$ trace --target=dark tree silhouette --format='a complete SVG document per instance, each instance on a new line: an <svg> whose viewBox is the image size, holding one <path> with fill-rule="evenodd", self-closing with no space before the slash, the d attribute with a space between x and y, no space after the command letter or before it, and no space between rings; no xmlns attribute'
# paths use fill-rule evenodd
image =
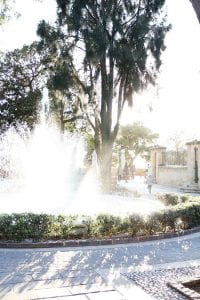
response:
<svg viewBox="0 0 200 300"><path fill-rule="evenodd" d="M162 12L165 0L57 0L57 22L54 28L42 20L38 28L38 33L42 39L41 44L49 49L49 53L53 53L53 57L57 57L54 64L56 68L54 79L54 88L59 90L66 95L72 87L78 87L81 95L77 102L94 131L95 148L98 156L104 186L109 186L110 182L112 149L119 127L121 116L125 102L132 106L133 94L146 88L149 83L154 85L161 62L161 53L165 49L164 42L165 35L171 26L166 25L165 18ZM113 108L115 104L117 108L115 119Z"/></svg>
<svg viewBox="0 0 200 300"><path fill-rule="evenodd" d="M192 4L198 19L198 20L200 24L200 0L190 0L190 1Z"/></svg>

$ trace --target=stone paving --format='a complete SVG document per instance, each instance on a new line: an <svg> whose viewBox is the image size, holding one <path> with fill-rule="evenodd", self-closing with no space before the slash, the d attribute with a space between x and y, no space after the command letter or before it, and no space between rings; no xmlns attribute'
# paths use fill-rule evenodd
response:
<svg viewBox="0 0 200 300"><path fill-rule="evenodd" d="M200 197L200 193L187 193L183 191L179 188L156 184L154 183L152 187L152 191L151 195L149 195L146 183L144 177L136 176L134 180L128 180L128 182L126 182L123 180L119 182L118 181L119 186L123 187L130 191L134 191L137 194L141 196L141 198L146 199L144 198L152 199L154 198L156 194L163 193L172 193L180 195L190 195L194 197Z"/></svg>
<svg viewBox="0 0 200 300"><path fill-rule="evenodd" d="M168 282L176 282L177 280L182 281L186 281L192 278L200 277L200 266L196 267L195 266L191 267L186 266L184 267L179 267L168 269L164 268L159 270L139 272L125 273L124 275L128 278L132 280L136 284L143 288L148 294L152 295L155 299L166 300L185 300L189 298L179 293L175 290L168 286Z"/></svg>
<svg viewBox="0 0 200 300"><path fill-rule="evenodd" d="M165 285L168 280L196 275L200 276L200 233L196 233L184 237L125 245L76 248L38 249L0 249L0 299L9 300L47 299L56 300L92 300L105 299L117 300L140 299L185 299L178 293Z"/></svg>

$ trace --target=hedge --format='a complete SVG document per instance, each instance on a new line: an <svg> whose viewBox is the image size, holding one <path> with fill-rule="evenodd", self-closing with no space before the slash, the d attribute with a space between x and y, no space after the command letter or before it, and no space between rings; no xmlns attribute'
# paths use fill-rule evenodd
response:
<svg viewBox="0 0 200 300"><path fill-rule="evenodd" d="M162 211L152 213L151 215L144 216L137 214L133 214L123 217L106 214L100 214L95 217L88 216L66 215L56 215L25 213L0 214L0 239L3 240L22 241L27 240L37 241L53 239L91 238L98 237L108 237L125 234L130 236L149 235L160 233L172 232L193 228L200 225L200 200L196 199L190 200L179 203L173 206L168 206Z"/></svg>

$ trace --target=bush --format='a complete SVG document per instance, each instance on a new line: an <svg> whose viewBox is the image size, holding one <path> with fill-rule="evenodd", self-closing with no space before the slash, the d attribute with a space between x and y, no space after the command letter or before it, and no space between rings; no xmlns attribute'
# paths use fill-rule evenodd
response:
<svg viewBox="0 0 200 300"><path fill-rule="evenodd" d="M21 241L27 239L31 239L34 241L49 239L62 239L94 237L106 237L121 234L127 234L132 236L143 235L150 235L162 232L163 233L193 228L193 227L200 226L200 198L193 198L185 199L184 200L173 206L168 207L159 212L155 212L152 214L144 217L138 214L133 214L126 217L121 217L108 214L101 214L94 218L87 216L83 216L67 215L69 216L60 215L56 216L52 215L27 213L17 214L0 214L0 238L3 240L8 240ZM174 200L170 200L172 204ZM173 199L168 197L167 197L167 199Z"/></svg>
<svg viewBox="0 0 200 300"><path fill-rule="evenodd" d="M200 226L200 203L197 201L193 201L195 202L190 202L178 207L177 208L178 213L182 222L182 228L185 229L189 229L198 226Z"/></svg>
<svg viewBox="0 0 200 300"><path fill-rule="evenodd" d="M160 195L161 194L157 195L157 198L166 206L173 205L177 205L179 203L179 199L178 195L174 194L162 194Z"/></svg>
<svg viewBox="0 0 200 300"><path fill-rule="evenodd" d="M68 216L59 216L57 217L52 215L42 214L24 213L19 214L12 214L10 215L6 214L0 215L0 225L1 239L8 240L12 240L21 241L27 239L31 239L34 241L38 241L44 239L60 238L64 238L68 237L74 221L76 217L72 216L66 217Z"/></svg>
<svg viewBox="0 0 200 300"><path fill-rule="evenodd" d="M62 215L59 215L57 218L57 226L58 226L55 231L55 233L59 234L60 238L65 238L69 239L72 234L72 231L76 224L78 216L76 215L70 215L66 216Z"/></svg>
<svg viewBox="0 0 200 300"><path fill-rule="evenodd" d="M180 197L180 202L183 203L184 203L189 200L189 197L184 195Z"/></svg>
<svg viewBox="0 0 200 300"><path fill-rule="evenodd" d="M115 234L119 233L120 223L121 225L122 221L120 217L107 214L101 214L99 215L98 215L93 226L93 232L95 236L111 236Z"/></svg>
<svg viewBox="0 0 200 300"><path fill-rule="evenodd" d="M0 233L1 239L3 239L8 240L13 239L12 228L14 224L13 223L13 216L11 215L5 214L1 214L0 217Z"/></svg>
<svg viewBox="0 0 200 300"><path fill-rule="evenodd" d="M159 232L162 232L162 221L163 213L157 212L154 213L146 217L145 222L145 233L149 235L155 234Z"/></svg>
<svg viewBox="0 0 200 300"><path fill-rule="evenodd" d="M141 234L145 233L144 232L144 226L145 228L143 217L141 215L137 214L133 214L129 216L129 234L130 232L132 236L138 235Z"/></svg>

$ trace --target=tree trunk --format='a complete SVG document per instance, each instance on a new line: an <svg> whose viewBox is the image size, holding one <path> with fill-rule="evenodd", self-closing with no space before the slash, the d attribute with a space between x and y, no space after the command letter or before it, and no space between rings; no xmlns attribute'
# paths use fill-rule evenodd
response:
<svg viewBox="0 0 200 300"><path fill-rule="evenodd" d="M108 142L104 142L102 145L100 163L100 170L101 174L102 186L103 190L108 191L110 190L112 181L111 175L112 157L112 153L113 143L109 141Z"/></svg>
<svg viewBox="0 0 200 300"><path fill-rule="evenodd" d="M100 130L101 142L100 153L99 157L101 178L102 186L104 190L110 190L112 180L111 176L112 158L113 139L112 126L112 114L113 92L114 64L114 60L112 55L112 51L110 51L109 61L109 67L107 66L106 57L106 52L102 55L100 64L101 66L101 97L100 126Z"/></svg>
<svg viewBox="0 0 200 300"><path fill-rule="evenodd" d="M190 0L190 1L192 4L198 19L198 20L200 24L200 0Z"/></svg>
<svg viewBox="0 0 200 300"><path fill-rule="evenodd" d="M64 123L64 105L62 101L60 103L60 123L61 133L64 133L65 124Z"/></svg>

